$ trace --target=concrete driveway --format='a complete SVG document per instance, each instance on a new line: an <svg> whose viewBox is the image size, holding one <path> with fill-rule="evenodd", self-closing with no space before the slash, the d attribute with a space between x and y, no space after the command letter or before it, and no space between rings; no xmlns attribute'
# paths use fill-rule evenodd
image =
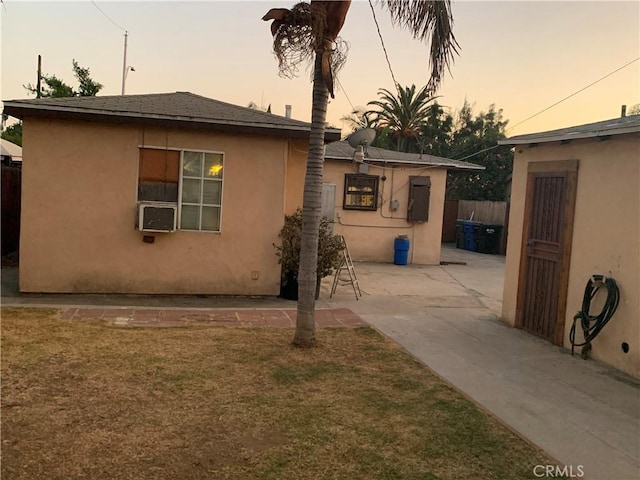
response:
<svg viewBox="0 0 640 480"><path fill-rule="evenodd" d="M355 264L364 297L357 302L349 286L340 286L333 299L326 301L327 308L338 305L352 309L366 321L399 343L421 361L481 406L571 470L566 470L567 477L609 480L640 479L640 382L598 362L586 361L523 331L512 328L499 320L504 273L504 257L480 254L444 247L442 257L443 262L466 262L437 266L400 266L376 264ZM328 295L330 284L325 280L322 291Z"/></svg>

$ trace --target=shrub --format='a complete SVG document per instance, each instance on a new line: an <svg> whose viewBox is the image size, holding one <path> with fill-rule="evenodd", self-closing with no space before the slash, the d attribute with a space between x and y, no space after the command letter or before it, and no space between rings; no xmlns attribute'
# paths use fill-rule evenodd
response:
<svg viewBox="0 0 640 480"><path fill-rule="evenodd" d="M294 214L285 216L285 223L279 234L281 241L281 245L274 245L279 261L283 268L283 275L290 271L297 280L300 258L302 219L302 211L298 208ZM341 256L343 247L340 235L332 235L330 228L330 221L327 217L323 217L320 224L318 254L318 279L321 279L332 274L335 269L339 268L342 257Z"/></svg>

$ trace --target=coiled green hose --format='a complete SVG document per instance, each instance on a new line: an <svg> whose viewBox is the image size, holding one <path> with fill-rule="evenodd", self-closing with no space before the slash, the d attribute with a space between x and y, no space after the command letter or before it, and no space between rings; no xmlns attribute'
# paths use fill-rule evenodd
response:
<svg viewBox="0 0 640 480"><path fill-rule="evenodd" d="M571 351L573 356L575 347L583 347L583 357L590 348L590 343L600 332L609 321L615 312L618 306L620 298L619 289L616 282L613 278L606 278L601 275L593 275L586 284L582 305L582 309L576 313L573 320L573 324L569 333L569 338L572 345ZM607 297L601 312L597 315L590 315L589 313L591 302L598 291L605 286L607 291ZM579 319L583 331L584 339L584 343L576 343L576 324Z"/></svg>

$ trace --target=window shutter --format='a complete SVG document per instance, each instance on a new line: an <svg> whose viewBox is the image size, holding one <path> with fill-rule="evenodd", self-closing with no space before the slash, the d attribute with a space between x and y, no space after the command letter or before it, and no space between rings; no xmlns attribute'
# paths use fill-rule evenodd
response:
<svg viewBox="0 0 640 480"><path fill-rule="evenodd" d="M140 148L139 155L139 168L138 201L153 201L174 202L178 202L178 191L180 156L180 151L144 148Z"/></svg>
<svg viewBox="0 0 640 480"><path fill-rule="evenodd" d="M416 176L410 176L407 220L410 222L424 222L428 221L429 212L430 192L431 182L430 177Z"/></svg>

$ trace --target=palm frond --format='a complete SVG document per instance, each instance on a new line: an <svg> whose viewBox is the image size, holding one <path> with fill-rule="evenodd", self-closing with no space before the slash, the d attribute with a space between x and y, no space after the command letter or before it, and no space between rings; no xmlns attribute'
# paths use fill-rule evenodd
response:
<svg viewBox="0 0 640 480"><path fill-rule="evenodd" d="M278 61L280 75L287 78L296 76L301 65L309 65L314 55L318 34L323 29L323 25L314 25L309 3L301 2L292 7L291 10L283 9L271 9L262 19L266 21L273 20L271 28L273 36L273 51Z"/></svg>
<svg viewBox="0 0 640 480"><path fill-rule="evenodd" d="M439 86L444 75L445 69L450 70L450 66L454 59L454 54L458 53L459 45L453 33L453 18L451 12L451 0L387 0L383 2L390 13L394 24L409 29L414 38L424 41L430 40L430 57L431 75L427 87L428 92L435 92Z"/></svg>
<svg viewBox="0 0 640 480"><path fill-rule="evenodd" d="M366 112L372 119L377 129L388 129L391 133L392 137L397 139L397 150L407 147L406 139L417 138L423 125L432 113L434 108L438 108L437 103L432 103L437 97L431 96L426 86L417 91L415 84L404 88L398 84L396 86L397 94L385 89L378 89L379 100L370 101L367 106L376 108Z"/></svg>

